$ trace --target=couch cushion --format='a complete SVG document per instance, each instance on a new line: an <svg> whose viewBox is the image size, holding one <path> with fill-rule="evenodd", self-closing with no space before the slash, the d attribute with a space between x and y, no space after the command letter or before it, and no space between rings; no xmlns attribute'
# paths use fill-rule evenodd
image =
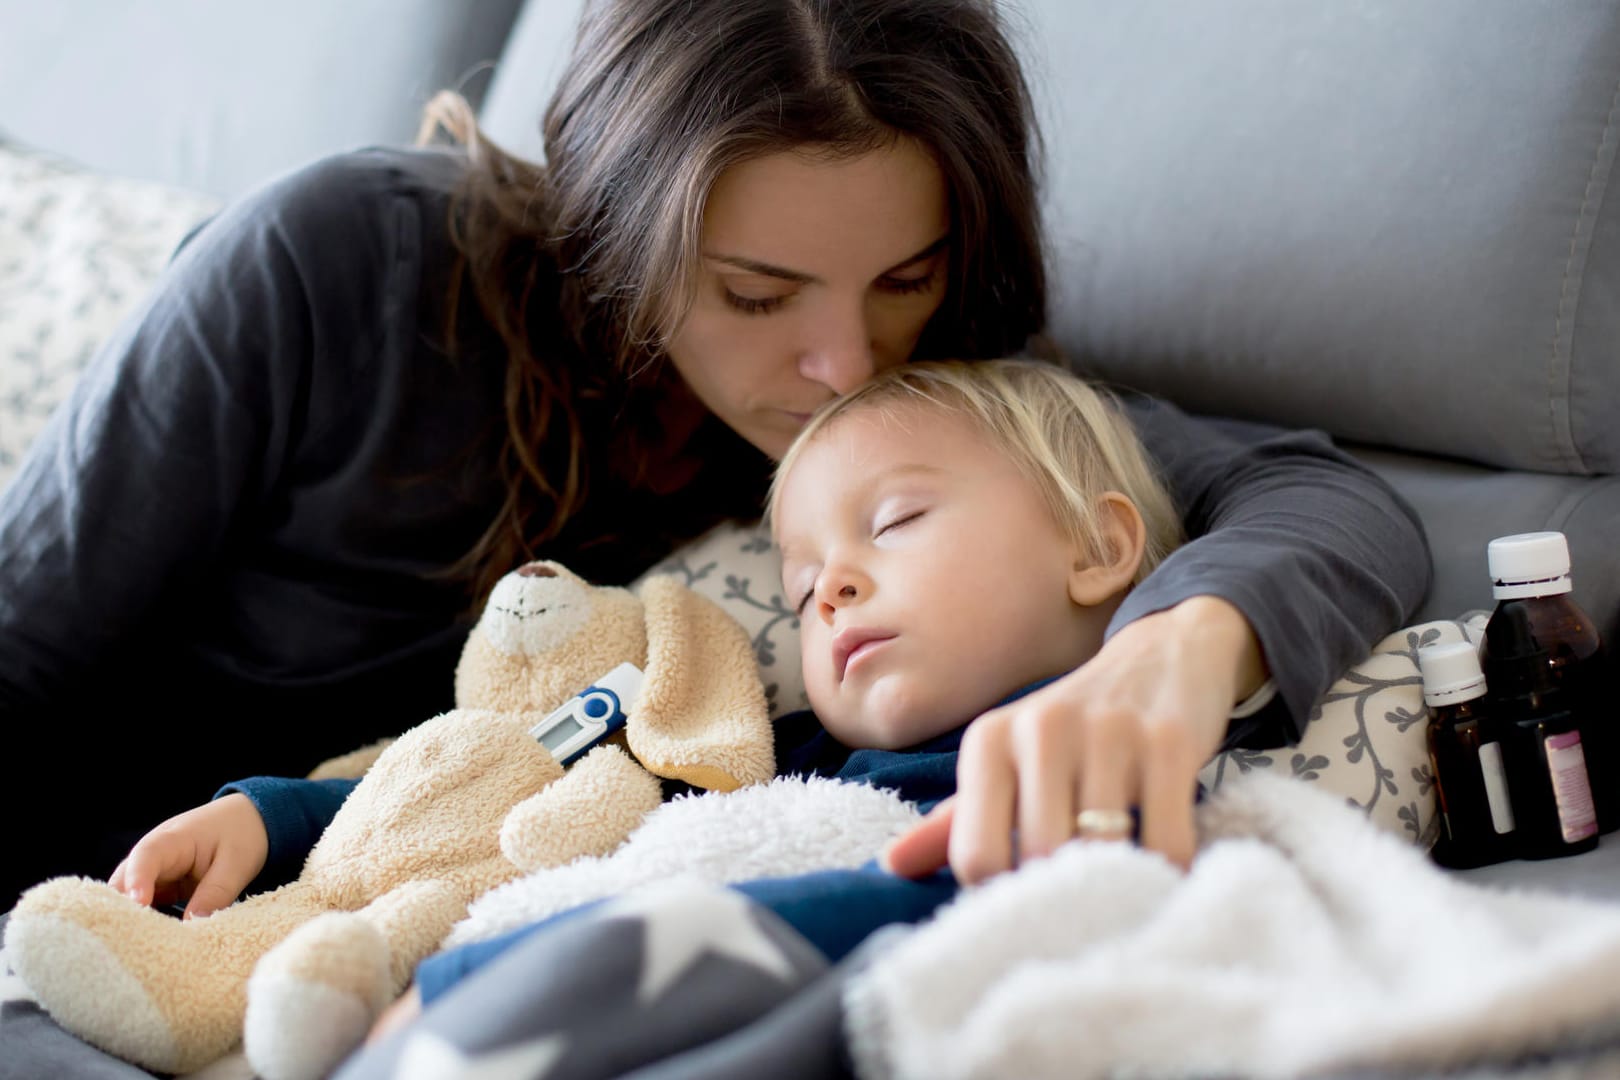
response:
<svg viewBox="0 0 1620 1080"><path fill-rule="evenodd" d="M483 103L479 122L488 134L509 151L534 160L542 159L541 120L573 45L585 0L527 0L515 23Z"/></svg>
<svg viewBox="0 0 1620 1080"><path fill-rule="evenodd" d="M0 490L7 486L29 445L113 327L144 299L182 237L218 206L218 199L197 192L94 172L50 156L0 143Z"/></svg>
<svg viewBox="0 0 1620 1080"><path fill-rule="evenodd" d="M477 68L497 57L521 0L376 0L336 3L325 0L289 0L276 4L221 4L205 0L156 0L131 5L120 0L76 0L68 5L0 0L0 132L107 171L232 195L265 178L325 154L372 143L410 142L417 128L423 103L440 88L463 83L472 97L486 85Z"/></svg>
<svg viewBox="0 0 1620 1080"><path fill-rule="evenodd" d="M1060 263L1052 310L1057 337L1104 375L1167 396L1194 410L1325 429L1342 438L1521 469L1587 474L1620 465L1620 195L1614 165L1620 138L1620 1L1532 5L1515 0L1371 0L1351 5L1259 0L1182 0L1142 5L1099 0L1024 0L1023 42L1048 136L1052 240Z"/></svg>
<svg viewBox="0 0 1620 1080"><path fill-rule="evenodd" d="M1498 470L1452 461L1353 446L1349 450L1381 475L1417 509L1425 525L1432 554L1433 575L1430 588L1416 619L1443 619L1471 609L1491 609L1494 605L1486 557L1487 545L1493 537L1544 530L1564 531L1570 543L1574 598L1587 610L1608 642L1620 641L1620 492L1620 477L1581 477Z"/></svg>

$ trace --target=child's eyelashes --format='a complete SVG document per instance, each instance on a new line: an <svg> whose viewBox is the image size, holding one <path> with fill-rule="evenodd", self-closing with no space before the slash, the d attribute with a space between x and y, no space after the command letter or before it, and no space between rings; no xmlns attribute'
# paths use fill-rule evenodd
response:
<svg viewBox="0 0 1620 1080"><path fill-rule="evenodd" d="M893 530L907 525L924 516L925 510L916 510L898 516L881 524L875 528L873 535L874 539L881 536Z"/></svg>
<svg viewBox="0 0 1620 1080"><path fill-rule="evenodd" d="M893 517L875 524L871 535L874 540L886 534L916 522L926 514L926 509L916 509ZM810 587L801 595L793 609L796 616L802 616L806 608L815 595L815 582Z"/></svg>

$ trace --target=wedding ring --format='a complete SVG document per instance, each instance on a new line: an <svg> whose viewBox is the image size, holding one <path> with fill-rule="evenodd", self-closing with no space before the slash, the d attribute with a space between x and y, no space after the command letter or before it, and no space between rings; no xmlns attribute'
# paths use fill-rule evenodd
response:
<svg viewBox="0 0 1620 1080"><path fill-rule="evenodd" d="M1119 809L1106 809L1088 808L1079 812L1076 818L1076 827L1078 835L1084 838L1117 839L1129 837L1134 829L1134 819L1128 811Z"/></svg>

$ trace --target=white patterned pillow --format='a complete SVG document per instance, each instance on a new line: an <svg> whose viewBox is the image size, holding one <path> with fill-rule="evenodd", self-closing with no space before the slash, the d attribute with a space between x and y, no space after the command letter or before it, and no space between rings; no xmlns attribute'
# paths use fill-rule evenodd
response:
<svg viewBox="0 0 1620 1080"><path fill-rule="evenodd" d="M1289 773L1338 795L1380 827L1427 849L1438 836L1439 820L1434 778L1427 751L1426 713L1417 658L1419 647L1438 643L1466 641L1478 646L1489 612L1466 612L1455 620L1436 620L1397 630L1377 643L1368 658L1344 673L1315 707L1301 742L1275 751L1233 750L1219 755L1200 773L1200 780L1212 791L1226 778L1258 769L1280 772L1284 762Z"/></svg>
<svg viewBox="0 0 1620 1080"><path fill-rule="evenodd" d="M1454 620L1436 620L1397 630L1380 641L1367 658L1344 674L1316 706L1300 744L1273 751L1235 750L1218 755L1199 775L1206 788L1214 790L1228 777L1257 769L1287 772L1339 795L1379 826L1427 849L1438 833L1438 808L1426 742L1426 717L1416 652L1420 646L1450 641L1479 642L1488 612L1469 612ZM726 524L685 546L648 572L680 574L692 587L731 613L750 633L773 715L808 707L799 668L798 621L781 591L779 565L766 528L759 525Z"/></svg>
<svg viewBox="0 0 1620 1080"><path fill-rule="evenodd" d="M799 660L798 619L784 597L780 582L780 563L766 527L760 524L727 523L692 541L649 570L643 577L655 574L678 574L696 591L714 601L734 617L750 634L772 716L808 707Z"/></svg>
<svg viewBox="0 0 1620 1080"><path fill-rule="evenodd" d="M102 341L147 292L186 232L219 206L215 198L154 183L100 174L48 155L0 142L0 489L7 485L26 449Z"/></svg>

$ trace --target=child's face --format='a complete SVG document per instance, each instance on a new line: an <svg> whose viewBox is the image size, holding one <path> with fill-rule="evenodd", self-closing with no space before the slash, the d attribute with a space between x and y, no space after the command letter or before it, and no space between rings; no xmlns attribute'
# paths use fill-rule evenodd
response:
<svg viewBox="0 0 1620 1080"><path fill-rule="evenodd" d="M856 411L836 420L804 448L780 490L775 519L787 601L800 607L802 668L811 705L826 728L846 745L875 748L907 747L961 725L1028 681L1069 671L1098 648L1108 613L1073 602L1069 589L1072 570L1085 564L1083 551L1059 529L1033 483L969 421L940 409L909 405Z"/></svg>

